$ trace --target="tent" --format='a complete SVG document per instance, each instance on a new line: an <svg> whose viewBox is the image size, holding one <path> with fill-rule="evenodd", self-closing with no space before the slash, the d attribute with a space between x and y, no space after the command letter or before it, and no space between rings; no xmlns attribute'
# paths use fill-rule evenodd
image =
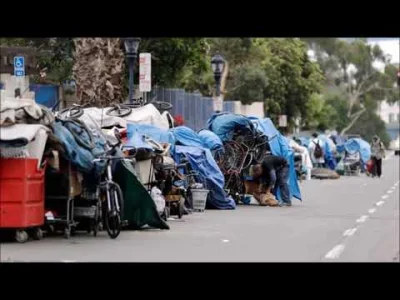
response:
<svg viewBox="0 0 400 300"><path fill-rule="evenodd" d="M361 159L364 164L370 159L371 155L371 147L369 143L364 140L360 138L353 138L348 140L344 143L340 145L337 145L337 151L341 153L345 151L350 152L348 153L352 154L356 152L359 152L360 154Z"/></svg>
<svg viewBox="0 0 400 300"><path fill-rule="evenodd" d="M298 185L297 177L294 164L294 152L289 145L287 140L276 128L270 118L261 119L254 117L248 118L256 125L255 127L266 135L270 138L269 144L273 155L278 155L286 158L289 163L289 184L290 196L301 200L301 194L300 189ZM276 197L280 200L281 198L279 188L275 192Z"/></svg>

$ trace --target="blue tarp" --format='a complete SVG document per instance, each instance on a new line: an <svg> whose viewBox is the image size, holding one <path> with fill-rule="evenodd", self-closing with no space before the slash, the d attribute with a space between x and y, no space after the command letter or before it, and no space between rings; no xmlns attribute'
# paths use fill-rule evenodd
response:
<svg viewBox="0 0 400 300"><path fill-rule="evenodd" d="M352 154L359 151L361 159L364 164L370 159L371 155L371 147L369 143L362 139L358 138L352 138L347 141L343 144L339 145L337 145L337 151L341 153L342 152L346 151Z"/></svg>
<svg viewBox="0 0 400 300"><path fill-rule="evenodd" d="M35 93L35 102L39 104L43 105L49 108L52 108L57 102L59 97L58 96L58 87L57 85L45 84L46 85L38 84L31 84L29 87L30 91L36 92Z"/></svg>
<svg viewBox="0 0 400 300"><path fill-rule="evenodd" d="M217 114L213 114L207 122L207 129L215 133L223 142L231 140L234 130L238 128L245 128L253 131L255 130L253 125L249 118L244 116L235 114L227 113L219 113Z"/></svg>
<svg viewBox="0 0 400 300"><path fill-rule="evenodd" d="M205 129L204 129L199 132L199 136L201 140L203 147L209 149L213 151L222 150L224 149L223 144L221 140L216 134L209 130Z"/></svg>
<svg viewBox="0 0 400 300"><path fill-rule="evenodd" d="M224 187L224 178L209 149L202 148L200 137L196 139L197 133L186 127L182 126L173 129L169 131L161 129L152 125L132 124L128 124L127 132L128 140L124 147L148 148L150 146L142 140L145 134L157 142L170 143L172 152L176 162L180 162L180 156L184 155L189 159L192 169L198 171L205 180L207 187L210 191L210 195L208 201L210 207L220 209L235 209L235 202L225 194ZM176 146L177 142L186 144L190 144L193 146Z"/></svg>
<svg viewBox="0 0 400 300"><path fill-rule="evenodd" d="M165 143L170 143L173 147L175 144L175 138L173 134L167 130L164 130L152 125L142 124L132 124L128 123L127 128L127 134L128 140L124 147L128 148L131 147L150 149L153 149L142 139L145 135L153 139L158 142Z"/></svg>
<svg viewBox="0 0 400 300"><path fill-rule="evenodd" d="M185 126L180 126L169 130L172 132L175 138L177 144L185 146L189 146L202 147L203 145L201 140L199 136L196 132L189 128Z"/></svg>
<svg viewBox="0 0 400 300"><path fill-rule="evenodd" d="M104 155L106 142L100 137L93 136L94 148L90 150L78 144L78 143L72 132L75 132L80 139L84 141L88 141L90 140L87 132L83 131L80 126L73 122L68 122L64 123L58 122L54 122L52 126L54 134L63 145L66 151L67 158L80 172L87 174L100 175L104 169L105 163L103 162L98 162L94 163L93 160L97 157Z"/></svg>
<svg viewBox="0 0 400 300"><path fill-rule="evenodd" d="M333 155L330 145L328 141L329 137L323 134L322 134L318 136L318 139L322 140L324 143L323 147L322 147L324 151L324 157L326 165L332 170L335 170L337 163L336 159Z"/></svg>
<svg viewBox="0 0 400 300"><path fill-rule="evenodd" d="M205 182L206 186L210 191L209 195L207 199L207 204L209 208L224 209L235 209L236 205L233 199L226 194L224 188L224 177L222 173L211 154L210 150L198 147L180 146L176 146L174 150L174 155L175 161L180 161L182 157L186 157L188 159L192 169L198 172Z"/></svg>
<svg viewBox="0 0 400 300"><path fill-rule="evenodd" d="M271 150L272 154L275 155L285 157L289 163L289 184L290 196L301 200L301 194L297 179L294 163L294 151L291 149L287 140L276 128L270 118L261 119L252 117L250 119L256 124L256 128L262 132L271 139L269 143ZM280 192L278 188L275 192L276 197L281 200Z"/></svg>

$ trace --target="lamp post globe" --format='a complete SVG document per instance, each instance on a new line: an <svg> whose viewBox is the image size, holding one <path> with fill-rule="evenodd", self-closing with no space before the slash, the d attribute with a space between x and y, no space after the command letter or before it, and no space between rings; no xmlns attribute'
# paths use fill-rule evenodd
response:
<svg viewBox="0 0 400 300"><path fill-rule="evenodd" d="M137 57L140 40L140 38L132 37L128 38L125 38L124 41L125 54L128 61L129 73L129 100L132 105L134 101L134 71L135 61Z"/></svg>

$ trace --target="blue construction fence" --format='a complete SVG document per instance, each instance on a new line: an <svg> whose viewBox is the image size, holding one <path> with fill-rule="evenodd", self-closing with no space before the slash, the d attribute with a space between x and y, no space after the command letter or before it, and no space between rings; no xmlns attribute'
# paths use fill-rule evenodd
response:
<svg viewBox="0 0 400 300"><path fill-rule="evenodd" d="M213 113L213 99L210 97L205 97L199 93L191 93L187 92L183 89L176 89L157 87L153 87L152 91L149 94L147 100L149 101L164 101L172 104L172 108L171 115L176 116L181 115L184 121L184 125L189 127L196 131L198 131L204 128L208 119ZM223 106L223 110L225 111L234 113L234 101L224 101Z"/></svg>
<svg viewBox="0 0 400 300"><path fill-rule="evenodd" d="M29 88L31 92L32 91L35 92L35 102L37 103L45 106L51 108L58 102L59 96L59 87L58 85L42 84L30 84Z"/></svg>

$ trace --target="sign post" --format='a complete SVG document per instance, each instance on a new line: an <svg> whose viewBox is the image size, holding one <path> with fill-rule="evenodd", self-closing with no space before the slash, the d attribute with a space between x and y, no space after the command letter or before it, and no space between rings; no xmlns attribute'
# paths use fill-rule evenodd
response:
<svg viewBox="0 0 400 300"><path fill-rule="evenodd" d="M139 88L140 92L150 92L151 90L151 54L149 53L140 53L139 58Z"/></svg>
<svg viewBox="0 0 400 300"><path fill-rule="evenodd" d="M24 57L22 56L18 56L14 57L14 76L19 77L25 76L25 64Z"/></svg>
<svg viewBox="0 0 400 300"><path fill-rule="evenodd" d="M213 104L214 112L219 112L223 111L223 100L221 96L216 96L214 99Z"/></svg>

